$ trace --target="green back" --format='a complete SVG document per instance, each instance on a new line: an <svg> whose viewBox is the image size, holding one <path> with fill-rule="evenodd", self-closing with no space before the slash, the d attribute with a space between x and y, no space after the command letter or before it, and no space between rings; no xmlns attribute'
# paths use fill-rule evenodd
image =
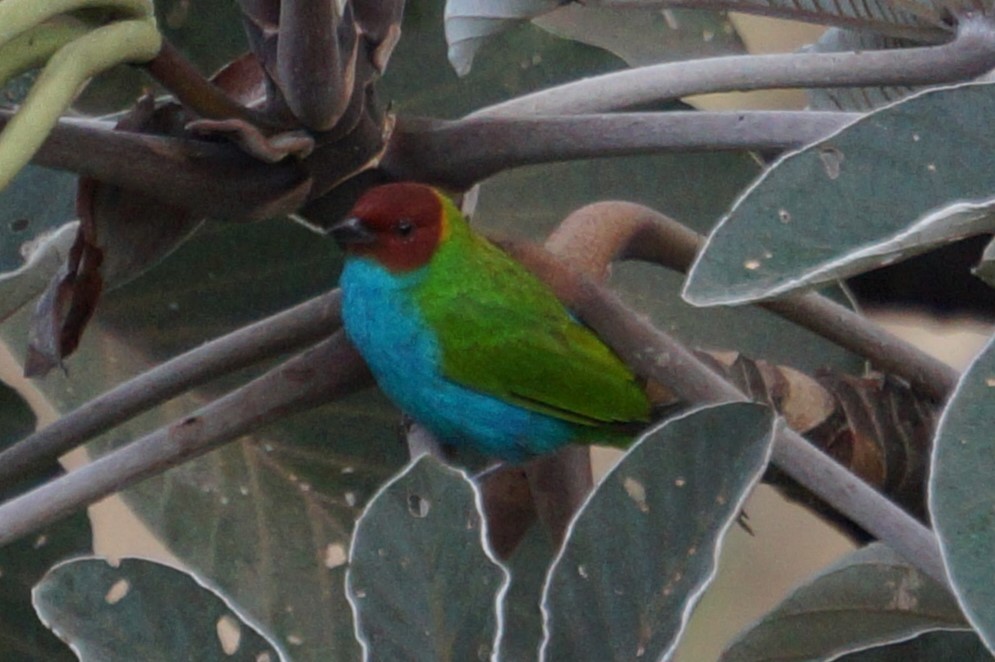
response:
<svg viewBox="0 0 995 662"><path fill-rule="evenodd" d="M540 412L577 423L595 426L613 423L649 420L649 402L629 368L587 328L573 318L549 289L511 257L472 230L451 202L443 201L450 231L428 266L428 275L415 295L428 324L439 331L444 375L460 384Z"/></svg>

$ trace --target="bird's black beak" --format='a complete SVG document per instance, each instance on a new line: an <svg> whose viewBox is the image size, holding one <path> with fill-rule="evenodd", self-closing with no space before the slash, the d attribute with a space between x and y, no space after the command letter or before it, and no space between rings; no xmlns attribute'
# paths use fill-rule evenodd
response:
<svg viewBox="0 0 995 662"><path fill-rule="evenodd" d="M332 226L330 232L335 241L344 249L351 245L364 244L369 244L374 242L376 238L375 234L369 230L360 218L354 217L349 217Z"/></svg>

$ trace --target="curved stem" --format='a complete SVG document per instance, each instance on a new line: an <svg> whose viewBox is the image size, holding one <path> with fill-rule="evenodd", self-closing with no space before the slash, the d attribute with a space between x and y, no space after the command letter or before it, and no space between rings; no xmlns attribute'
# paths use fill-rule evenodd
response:
<svg viewBox="0 0 995 662"><path fill-rule="evenodd" d="M569 254L567 261L572 264L581 259L597 264L602 271L615 259L636 259L652 262L685 274L704 241L702 236L655 210L633 203L612 201L591 204L571 213L557 228L546 244L552 249L571 241L583 246L583 252ZM904 378L920 392L939 402L945 401L956 385L959 376L956 370L886 331L857 313L816 293L806 293L758 303L763 307L869 360L878 369Z"/></svg>
<svg viewBox="0 0 995 662"><path fill-rule="evenodd" d="M0 87L13 77L44 64L52 55L65 45L89 32L92 27L68 17L63 17L33 27L0 46Z"/></svg>
<svg viewBox="0 0 995 662"><path fill-rule="evenodd" d="M0 4L0 46L18 35L58 15L81 9L94 8L103 8L113 10L128 18L135 19L151 19L154 23L154 9L151 0L3 0Z"/></svg>
<svg viewBox="0 0 995 662"><path fill-rule="evenodd" d="M451 121L400 118L379 166L394 179L409 179L461 190L503 170L526 165L589 158L681 151L759 150L796 148L820 139L859 117L858 113L780 111L699 112L625 113L527 118L476 118Z"/></svg>
<svg viewBox="0 0 995 662"><path fill-rule="evenodd" d="M337 291L320 296L204 344L171 359L111 389L8 448L0 452L0 484L8 483L40 467L48 466L59 456L105 431L143 412L209 380L316 341L331 334L341 325L339 296Z"/></svg>
<svg viewBox="0 0 995 662"><path fill-rule="evenodd" d="M928 85L963 81L985 73L995 66L995 30L988 21L970 20L964 22L954 42L938 46L874 51L730 56L659 64L587 78L509 100L477 111L469 116L474 118L595 113L706 93L799 87L853 87L877 85Z"/></svg>
<svg viewBox="0 0 995 662"><path fill-rule="evenodd" d="M4 188L22 167L29 162L85 82L98 73L123 62L140 62L152 59L160 49L161 39L151 20L129 20L114 23L93 30L64 46L52 56L18 111L0 134L0 189Z"/></svg>

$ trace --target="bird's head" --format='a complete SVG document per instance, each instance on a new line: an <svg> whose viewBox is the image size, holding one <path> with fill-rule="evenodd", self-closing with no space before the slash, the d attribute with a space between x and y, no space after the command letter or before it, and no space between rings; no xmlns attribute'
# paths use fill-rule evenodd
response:
<svg viewBox="0 0 995 662"><path fill-rule="evenodd" d="M365 192L345 219L331 228L331 235L348 254L370 258L393 272L404 272L419 268L429 262L439 245L449 233L445 199L436 190L428 186L412 183L393 183L375 187Z"/></svg>

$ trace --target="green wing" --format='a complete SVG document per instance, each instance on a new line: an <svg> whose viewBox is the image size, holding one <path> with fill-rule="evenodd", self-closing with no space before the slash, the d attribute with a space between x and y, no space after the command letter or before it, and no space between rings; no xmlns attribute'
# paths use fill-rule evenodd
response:
<svg viewBox="0 0 995 662"><path fill-rule="evenodd" d="M420 289L419 304L428 324L439 331L444 375L460 384L572 422L591 425L648 420L650 404L629 368L587 328L575 320L563 307L550 290L505 253L481 237L471 234L459 219L450 238L440 248L430 266L428 279Z"/></svg>

